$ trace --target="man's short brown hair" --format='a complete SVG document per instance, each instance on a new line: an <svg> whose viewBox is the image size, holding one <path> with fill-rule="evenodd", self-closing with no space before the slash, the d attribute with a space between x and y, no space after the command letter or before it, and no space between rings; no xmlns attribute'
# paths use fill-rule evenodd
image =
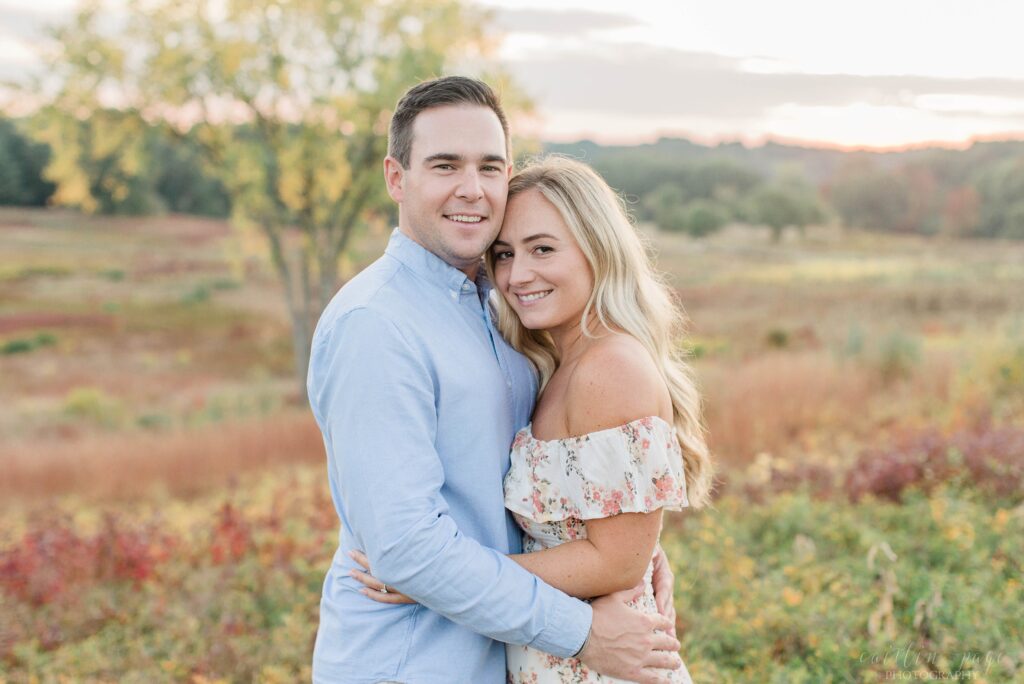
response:
<svg viewBox="0 0 1024 684"><path fill-rule="evenodd" d="M390 124L388 153L405 168L409 167L412 144L414 122L419 113L429 108L451 105L471 105L487 107L495 113L503 129L507 151L509 144L509 128L507 120L498 97L487 84L479 80L458 76L448 76L420 83L406 92L398 102Z"/></svg>

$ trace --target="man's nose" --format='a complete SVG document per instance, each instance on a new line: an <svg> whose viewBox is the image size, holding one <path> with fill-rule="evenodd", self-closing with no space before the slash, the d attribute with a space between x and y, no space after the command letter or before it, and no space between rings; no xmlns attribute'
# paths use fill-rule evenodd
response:
<svg viewBox="0 0 1024 684"><path fill-rule="evenodd" d="M469 169L463 173L456 191L456 196L466 201L476 201L482 198L483 192L479 174L475 169Z"/></svg>

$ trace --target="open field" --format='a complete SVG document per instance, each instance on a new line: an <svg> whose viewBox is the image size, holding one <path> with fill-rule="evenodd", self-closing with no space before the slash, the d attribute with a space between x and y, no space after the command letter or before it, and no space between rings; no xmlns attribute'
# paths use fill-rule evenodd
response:
<svg viewBox="0 0 1024 684"><path fill-rule="evenodd" d="M663 541L676 567L684 655L697 682L865 682L967 671L972 681L1024 682L1024 566L1024 243L947 242L818 229L773 246L765 233L734 227L703 243L672 235L651 240L692 321L688 344L704 394L710 439L722 467L716 509L670 516ZM0 215L0 619L0 681L295 681L307 678L320 584L335 542L336 523L323 478L320 435L296 396L286 319L276 282L253 239L218 222L187 218L86 218L59 212L1 210ZM352 270L374 258L387 237L376 233L359 242Z"/></svg>

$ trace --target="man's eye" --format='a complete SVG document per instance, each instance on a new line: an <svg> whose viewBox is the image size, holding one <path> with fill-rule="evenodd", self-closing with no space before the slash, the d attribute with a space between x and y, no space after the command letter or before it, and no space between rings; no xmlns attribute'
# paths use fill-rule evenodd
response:
<svg viewBox="0 0 1024 684"><path fill-rule="evenodd" d="M441 170L445 170L445 171L454 169L454 166L446 163L447 164L439 164L434 167L436 169Z"/></svg>
<svg viewBox="0 0 1024 684"><path fill-rule="evenodd" d="M491 165L487 165L482 167L482 171L487 172L500 172L502 168L495 166Z"/></svg>

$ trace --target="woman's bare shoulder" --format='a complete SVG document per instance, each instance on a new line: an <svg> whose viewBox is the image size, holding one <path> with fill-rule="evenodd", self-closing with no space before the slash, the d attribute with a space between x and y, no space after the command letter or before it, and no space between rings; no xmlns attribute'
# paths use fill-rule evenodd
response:
<svg viewBox="0 0 1024 684"><path fill-rule="evenodd" d="M583 434L626 424L640 418L662 414L667 392L664 381L648 351L636 338L622 333L606 335L594 341L581 357L571 375L566 392L566 412L570 434Z"/></svg>

